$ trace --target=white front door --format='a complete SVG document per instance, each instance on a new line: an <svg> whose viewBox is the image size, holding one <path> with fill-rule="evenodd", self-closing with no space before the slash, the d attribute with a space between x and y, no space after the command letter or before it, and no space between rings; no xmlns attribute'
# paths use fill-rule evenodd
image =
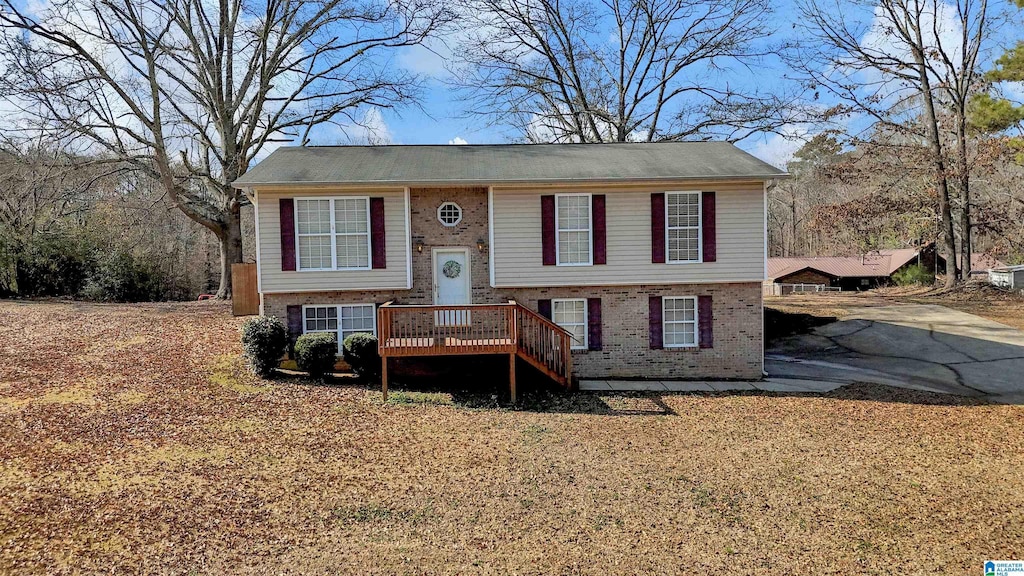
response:
<svg viewBox="0 0 1024 576"><path fill-rule="evenodd" d="M467 305L472 303L471 290L470 253L468 248L437 248L433 252L434 300L435 305ZM438 325L447 326L465 324L469 322L469 311L449 311L435 313L435 320Z"/></svg>

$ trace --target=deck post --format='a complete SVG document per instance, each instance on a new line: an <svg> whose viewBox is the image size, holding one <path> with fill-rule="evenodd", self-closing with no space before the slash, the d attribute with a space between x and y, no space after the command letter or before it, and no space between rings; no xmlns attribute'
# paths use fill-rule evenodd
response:
<svg viewBox="0 0 1024 576"><path fill-rule="evenodd" d="M388 361L389 357L385 356L381 358L382 363L381 372L382 386L383 402L386 403L388 398Z"/></svg>
<svg viewBox="0 0 1024 576"><path fill-rule="evenodd" d="M511 403L516 404L516 354L512 352L509 356L509 382Z"/></svg>

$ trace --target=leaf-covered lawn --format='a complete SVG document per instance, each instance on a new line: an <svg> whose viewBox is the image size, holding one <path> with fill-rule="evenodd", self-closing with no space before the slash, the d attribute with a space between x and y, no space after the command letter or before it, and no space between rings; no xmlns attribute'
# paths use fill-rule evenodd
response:
<svg viewBox="0 0 1024 576"><path fill-rule="evenodd" d="M382 405L378 390L357 386L317 386L297 380L259 381L240 369L237 321L219 304L104 305L0 302L0 573L323 574L704 574L979 574L983 559L1024 557L1024 407L978 405L948 397L858 386L826 397L742 395L531 396L518 412L494 405L489 387L475 395L407 392Z"/></svg>

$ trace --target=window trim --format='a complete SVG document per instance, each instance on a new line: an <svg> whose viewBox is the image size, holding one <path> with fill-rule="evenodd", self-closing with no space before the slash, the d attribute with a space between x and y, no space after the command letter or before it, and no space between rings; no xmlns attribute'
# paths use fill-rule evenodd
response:
<svg viewBox="0 0 1024 576"><path fill-rule="evenodd" d="M464 209L457 203L453 201L444 201L437 207L437 219L442 226L449 228L455 227L463 221ZM458 211L458 217L456 221L450 224L445 222L442 218L442 209L449 205L454 206Z"/></svg>
<svg viewBox="0 0 1024 576"><path fill-rule="evenodd" d="M358 307L371 307L373 311L372 315L373 323L373 328L372 333L376 338L378 329L377 322L377 305L374 303L348 303L344 304L310 304L302 305L302 334L323 332L328 333L334 332L337 340L338 348L338 355L342 354L343 344L343 338L341 337L343 321L342 308L347 307L351 308ZM305 311L310 308L335 308L337 315L337 323L338 327L335 331L327 330L321 330L307 331L306 326L306 316Z"/></svg>
<svg viewBox="0 0 1024 576"><path fill-rule="evenodd" d="M666 349L683 349L698 348L700 339L699 320L699 304L697 296L662 296L662 346ZM694 338L693 344L667 344L665 335L667 334L666 326L670 324L680 324L687 325L692 322L686 321L668 321L666 318L666 300L690 300L693 302L694 316L694 320L692 321Z"/></svg>
<svg viewBox="0 0 1024 576"><path fill-rule="evenodd" d="M703 263L703 191L682 190L680 191L665 191L665 213L664 217L665 235L665 264L686 264ZM697 231L697 246L698 258L695 260L675 260L671 259L670 241L670 230L681 230L693 228L689 226L683 227L670 227L669 208L670 202L669 198L672 196L680 196L682 195L695 195L697 198L697 214L698 218Z"/></svg>
<svg viewBox="0 0 1024 576"><path fill-rule="evenodd" d="M560 299L551 299L551 303L552 307L551 312L551 321L564 329L566 328L555 320L556 312L555 313L556 303L575 302L580 302L583 306L583 343L578 345L571 339L570 350L589 350L589 313L588 300L585 298L562 298Z"/></svg>
<svg viewBox="0 0 1024 576"><path fill-rule="evenodd" d="M555 240L555 266L575 267L580 266L593 266L594 256L594 234L593 211L593 202L591 193L567 193L563 194L555 194L554 218ZM562 230L559 225L559 211L560 199L566 197L586 197L588 201L588 228L584 231L588 232L588 241L589 245L587 262L573 263L562 263L560 249L560 232L583 232L584 230L580 229L570 229Z"/></svg>
<svg viewBox="0 0 1024 576"><path fill-rule="evenodd" d="M294 208L293 213L295 238L296 272L349 271L365 271L372 270L373 264L372 234L373 228L369 196L308 196L294 197ZM330 220L331 256L332 268L306 268L302 266L300 246L299 242L300 236L321 236L325 234L299 234L299 201L318 201L329 200ZM367 241L367 267L338 267L337 256L337 236L355 236L362 235L362 233L336 233L335 200L365 200L367 229L365 234Z"/></svg>

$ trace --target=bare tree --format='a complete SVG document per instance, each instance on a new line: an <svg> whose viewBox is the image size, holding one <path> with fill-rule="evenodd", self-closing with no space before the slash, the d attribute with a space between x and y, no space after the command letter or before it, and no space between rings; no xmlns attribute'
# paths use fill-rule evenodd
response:
<svg viewBox="0 0 1024 576"><path fill-rule="evenodd" d="M262 152L282 141L306 142L317 125L354 123L366 109L395 107L415 101L418 80L385 61L391 49L418 43L448 19L448 11L432 0L54 0L37 13L16 0L0 0L4 71L1 85L12 103L20 106L24 129L69 134L109 161L125 162L155 179L175 206L218 236L221 255L220 297L231 297L230 264L242 261L240 211L246 196L230 186Z"/></svg>
<svg viewBox="0 0 1024 576"><path fill-rule="evenodd" d="M956 244L952 214L950 175L954 170L962 175L958 181L966 195L969 182L965 140L955 139L956 159L950 167L948 145L940 121L950 102L955 116L963 118L968 94L972 89L979 52L988 32L986 25L987 4L985 0L957 0L953 21L959 23L960 30L950 30L943 11L950 6L941 0L872 0L857 2L829 0L805 0L799 5L800 21L799 26L806 38L787 54L789 61L818 97L822 91L842 103L825 111L827 117L858 115L866 117L871 125L903 137L899 145L918 142L927 149L932 178L938 198L940 220L939 233L940 247L951 268L946 277L947 288L955 283ZM962 211L969 231L969 206ZM857 13L868 15L870 19L858 18ZM961 38L952 41L950 33Z"/></svg>
<svg viewBox="0 0 1024 576"><path fill-rule="evenodd" d="M762 0L464 0L462 8L466 33L457 53L456 82L466 90L471 114L483 115L496 124L510 125L530 141L600 142L649 141L718 138L738 140L758 131L771 130L793 119L790 103L777 96L748 87L738 88L730 81L730 66L746 71L774 48L768 43L771 2Z"/></svg>

